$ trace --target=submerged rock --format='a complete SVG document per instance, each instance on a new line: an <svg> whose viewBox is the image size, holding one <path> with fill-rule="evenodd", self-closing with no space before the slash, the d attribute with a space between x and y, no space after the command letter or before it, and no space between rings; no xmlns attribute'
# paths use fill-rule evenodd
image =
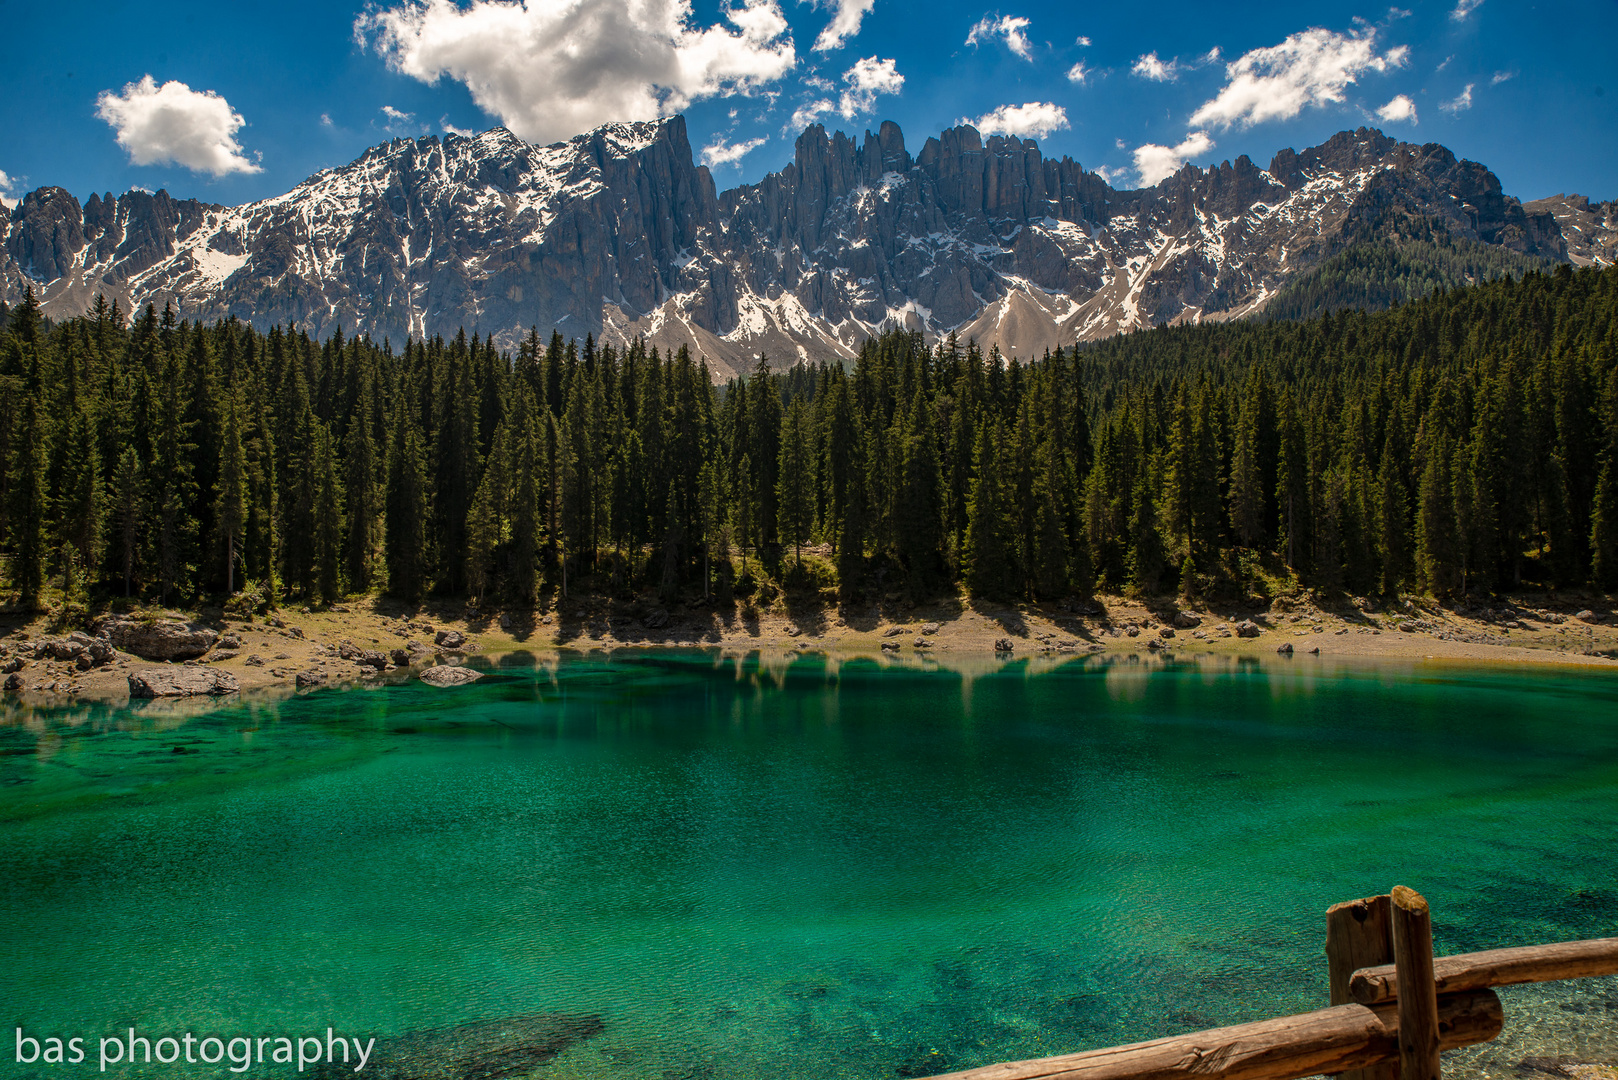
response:
<svg viewBox="0 0 1618 1080"><path fill-rule="evenodd" d="M476 681L482 677L481 673L465 667L456 665L440 665L424 669L419 676L421 681L440 688L464 685Z"/></svg>
<svg viewBox="0 0 1618 1080"><path fill-rule="evenodd" d="M536 1014L408 1032L393 1038L378 1039L362 1076L374 1080L499 1080L523 1076L548 1063L569 1046L601 1033L606 1025L595 1015ZM340 1054L337 1061L323 1064L312 1073L316 1080L332 1080L354 1076L354 1064L342 1061Z"/></svg>
<svg viewBox="0 0 1618 1080"><path fill-rule="evenodd" d="M230 672L194 667L139 669L127 675L131 698L158 698L230 694L239 691L238 681Z"/></svg>

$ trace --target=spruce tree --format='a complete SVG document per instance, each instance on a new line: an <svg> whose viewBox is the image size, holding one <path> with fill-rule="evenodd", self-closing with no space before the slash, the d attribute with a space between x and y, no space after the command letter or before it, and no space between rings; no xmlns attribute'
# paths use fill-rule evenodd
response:
<svg viewBox="0 0 1618 1080"><path fill-rule="evenodd" d="M317 421L315 433L315 470L316 498L314 514L314 557L316 569L315 582L319 596L327 605L335 602L342 597L343 537L342 504L343 492L339 477L333 437L325 424Z"/></svg>
<svg viewBox="0 0 1618 1080"><path fill-rule="evenodd" d="M803 398L798 395L786 411L780 439L776 500L780 539L794 545L796 560L801 563L801 544L807 539L812 522L812 479L807 412Z"/></svg>
<svg viewBox="0 0 1618 1080"><path fill-rule="evenodd" d="M242 436L242 414L244 407L238 390L233 388L225 393L219 449L220 459L216 472L218 478L213 517L220 553L224 562L227 594L234 594L236 587L235 571L249 515L249 496L247 455Z"/></svg>
<svg viewBox="0 0 1618 1080"><path fill-rule="evenodd" d="M425 588L427 572L425 547L428 516L427 494L420 434L414 410L406 397L402 396L395 405L393 430L389 448L385 538L385 558L389 574L388 588L391 593L412 602L419 601Z"/></svg>
<svg viewBox="0 0 1618 1080"><path fill-rule="evenodd" d="M970 495L965 554L967 582L974 592L985 596L1004 598L1014 595L1016 577L1008 531L1006 499L1000 466L1002 433L998 421L979 425L976 453L976 474Z"/></svg>

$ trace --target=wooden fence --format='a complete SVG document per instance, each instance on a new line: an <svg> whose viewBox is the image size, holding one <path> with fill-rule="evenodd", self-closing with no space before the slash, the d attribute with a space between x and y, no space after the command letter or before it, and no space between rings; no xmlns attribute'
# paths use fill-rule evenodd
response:
<svg viewBox="0 0 1618 1080"><path fill-rule="evenodd" d="M939 1080L1286 1080L1322 1074L1342 1074L1342 1080L1440 1080L1440 1052L1489 1041L1499 1035L1505 1022L1496 986L1618 974L1618 937L1433 957L1430 910L1423 897L1402 885L1387 894L1333 906L1327 913L1327 945L1331 1006L1313 1012L1061 1056L998 1064L932 1078Z"/></svg>

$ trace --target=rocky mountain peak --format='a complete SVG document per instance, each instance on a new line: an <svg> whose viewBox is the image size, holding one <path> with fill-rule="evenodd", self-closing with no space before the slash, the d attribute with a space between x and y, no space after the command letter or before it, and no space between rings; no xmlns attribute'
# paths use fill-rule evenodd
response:
<svg viewBox="0 0 1618 1080"><path fill-rule="evenodd" d="M61 188L39 188L0 216L0 297L12 302L31 284L52 314L76 314L105 291L124 306L173 303L185 318L239 317L261 326L289 322L317 335L342 328L374 337L479 332L509 345L533 327L697 346L720 373L765 351L780 363L802 356L851 355L865 335L895 323L933 334L954 333L1019 354L1159 323L1243 317L1332 252L1401 215L1439 222L1448 234L1550 259L1610 263L1618 230L1612 205L1564 195L1523 206L1488 169L1438 146L1401 143L1372 128L1341 132L1317 147L1278 151L1265 171L1245 156L1203 169L1188 165L1151 189L1117 190L1070 158L1046 158L1036 142L957 126L926 138L914 157L891 120L858 138L814 124L798 136L790 165L722 194L694 156L683 117L610 125L543 147L499 127L474 135L393 139L276 197L233 208L138 191L79 200Z"/></svg>

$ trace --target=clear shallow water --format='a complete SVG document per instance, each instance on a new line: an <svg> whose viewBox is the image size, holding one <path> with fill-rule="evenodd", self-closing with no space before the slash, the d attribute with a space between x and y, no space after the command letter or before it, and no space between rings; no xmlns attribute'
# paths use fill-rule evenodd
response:
<svg viewBox="0 0 1618 1080"><path fill-rule="evenodd" d="M1618 680L1600 673L1290 662L1184 665L1080 660L1035 674L1022 662L970 675L803 658L767 662L650 651L506 668L470 688L444 692L413 683L213 707L14 711L0 729L0 1023L35 1033L178 1032L379 1034L538 1012L600 1015L605 1031L566 1050L541 1077L890 1077L1099 1046L1323 1005L1323 912L1329 904L1410 883L1432 901L1441 953L1618 932ZM1618 1027L1618 988L1609 980L1532 1001L1567 1024ZM16 1066L6 1039L0 1076L76 1076L93 1068Z"/></svg>

